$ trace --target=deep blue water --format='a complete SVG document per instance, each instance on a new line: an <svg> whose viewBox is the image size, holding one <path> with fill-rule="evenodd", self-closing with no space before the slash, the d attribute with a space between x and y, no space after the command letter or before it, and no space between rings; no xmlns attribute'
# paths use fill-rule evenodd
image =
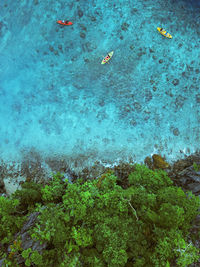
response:
<svg viewBox="0 0 200 267"><path fill-rule="evenodd" d="M4 159L19 159L22 152L34 149L45 155L75 155L83 154L92 158L116 160L130 158L139 161L151 153L160 153L170 159L181 156L180 150L188 154L199 148L200 134L199 124L200 120L200 57L200 1L196 1L126 0L111 1L93 0L67 1L63 0L53 1L28 0L20 1L5 0L0 2L0 138L0 157ZM114 54L109 64L101 65L102 56L113 50ZM165 28L174 38L168 39L160 35L157 30L158 26ZM63 27L55 23L59 19L70 19L75 25Z"/></svg>

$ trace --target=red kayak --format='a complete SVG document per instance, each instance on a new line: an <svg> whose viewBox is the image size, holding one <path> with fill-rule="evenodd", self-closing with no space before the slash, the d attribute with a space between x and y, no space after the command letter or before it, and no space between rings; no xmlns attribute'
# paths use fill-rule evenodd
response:
<svg viewBox="0 0 200 267"><path fill-rule="evenodd" d="M73 25L73 23L69 21L59 20L56 22L61 25L67 25L65 26Z"/></svg>

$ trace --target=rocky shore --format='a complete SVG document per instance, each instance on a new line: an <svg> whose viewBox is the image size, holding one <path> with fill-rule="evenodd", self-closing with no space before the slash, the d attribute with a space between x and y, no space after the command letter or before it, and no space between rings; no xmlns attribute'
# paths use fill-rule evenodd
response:
<svg viewBox="0 0 200 267"><path fill-rule="evenodd" d="M63 157L57 158L41 158L38 153L34 152L27 157L25 157L21 163L17 162L11 162L7 163L1 160L0 165L0 194L4 194L8 195L15 191L25 181L34 181L40 183L48 183L48 180L52 178L52 173L61 172L67 180L72 181L80 177L84 179L96 178L102 174L107 168L114 170L117 176L121 178L124 182L131 169L131 165L135 162L120 162L113 164L109 162L103 162L97 161L92 163L88 163L88 158L82 155L77 159ZM169 163L160 155L155 154L145 158L144 163L151 169L164 169L173 181L175 185L182 187L183 190L190 190L194 194L200 196L200 152L197 152L189 156L186 156L182 159Z"/></svg>
<svg viewBox="0 0 200 267"><path fill-rule="evenodd" d="M57 158L48 158L44 160L36 153L31 156L33 157L26 158L21 164L13 162L8 164L2 161L0 165L0 195L8 196L21 186L24 181L34 181L38 183L47 184L54 172L60 172L64 174L64 178L69 180L71 183L81 176L84 180L97 178L108 169L113 170L115 174L119 179L119 183L124 187L128 186L128 176L134 169L133 162L126 163L122 162L113 165L107 162L102 163L98 161L86 167L86 158L80 158L79 160L75 160L73 164L67 159L63 157L58 160ZM145 158L144 163L151 169L163 169L167 172L169 177L173 180L175 186L179 186L185 191L190 191L195 195L200 197L200 152L196 152L196 153L185 157L172 163L169 163L160 155L155 154ZM198 237L198 233L200 230L200 215L198 215L192 226L191 233ZM27 231L22 231L25 237L29 229L28 225L34 221L32 217L37 216L33 213L29 218L23 228ZM24 238L22 246L26 248L30 245L29 238ZM200 248L199 237L195 240L189 240L198 248ZM200 262L193 264L189 267L195 267L200 266ZM38 249L41 249L38 243Z"/></svg>

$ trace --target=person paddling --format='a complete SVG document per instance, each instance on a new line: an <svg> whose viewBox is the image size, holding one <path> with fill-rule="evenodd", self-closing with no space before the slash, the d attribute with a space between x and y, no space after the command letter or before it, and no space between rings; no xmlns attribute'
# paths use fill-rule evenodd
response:
<svg viewBox="0 0 200 267"><path fill-rule="evenodd" d="M68 25L73 25L73 23L71 21L67 20L58 20L57 23L61 25L70 26Z"/></svg>

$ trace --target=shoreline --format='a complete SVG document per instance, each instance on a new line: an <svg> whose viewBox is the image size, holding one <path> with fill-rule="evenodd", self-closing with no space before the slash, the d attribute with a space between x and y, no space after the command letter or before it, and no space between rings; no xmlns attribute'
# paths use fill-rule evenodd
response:
<svg viewBox="0 0 200 267"><path fill-rule="evenodd" d="M160 153L153 153L150 155L146 155L143 160L137 161L130 157L125 158L127 159L118 158L118 160L113 161L108 159L97 159L94 154L80 154L76 156L62 155L54 155L46 157L35 150L33 150L28 153L24 154L21 160L11 161L6 161L0 158L0 194L5 187L7 193L10 194L16 190L21 188L21 183L28 181L32 181L40 183L46 183L52 178L52 173L59 172L63 174L65 178L71 182L79 177L83 177L87 179L98 177L108 168L113 169L130 164L145 164L151 169L153 155L159 155L169 166L170 170L166 171L168 172L172 169L175 164L180 161L184 161L191 157L195 157L197 154L200 160L199 151L198 149L193 153L187 154L183 152L179 154L179 157L174 157L170 159L164 156Z"/></svg>

